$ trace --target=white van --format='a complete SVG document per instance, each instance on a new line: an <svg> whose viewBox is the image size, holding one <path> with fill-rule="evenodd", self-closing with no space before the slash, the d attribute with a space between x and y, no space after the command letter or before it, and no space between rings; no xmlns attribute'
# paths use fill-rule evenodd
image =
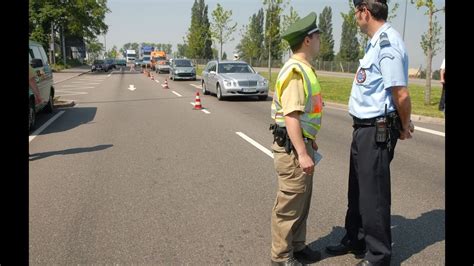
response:
<svg viewBox="0 0 474 266"><path fill-rule="evenodd" d="M49 113L53 112L54 108L54 98L55 90L53 84L53 78L51 66L49 64L47 56L43 47L40 43L29 40L29 62L35 73L36 74L35 79L37 85L40 91L41 98L44 100L42 102L35 104L35 96L30 86L29 89L29 128L31 131L34 127L36 118L36 113L43 110Z"/></svg>

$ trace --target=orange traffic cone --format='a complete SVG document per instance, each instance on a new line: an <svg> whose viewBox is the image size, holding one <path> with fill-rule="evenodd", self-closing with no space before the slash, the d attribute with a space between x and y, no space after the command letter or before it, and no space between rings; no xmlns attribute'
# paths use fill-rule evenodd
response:
<svg viewBox="0 0 474 266"><path fill-rule="evenodd" d="M200 96L199 95L199 91L196 91L196 95L194 108L192 109L199 110L203 109L202 105L201 104Z"/></svg>
<svg viewBox="0 0 474 266"><path fill-rule="evenodd" d="M169 89L167 79L166 77L163 85L164 90L165 89Z"/></svg>

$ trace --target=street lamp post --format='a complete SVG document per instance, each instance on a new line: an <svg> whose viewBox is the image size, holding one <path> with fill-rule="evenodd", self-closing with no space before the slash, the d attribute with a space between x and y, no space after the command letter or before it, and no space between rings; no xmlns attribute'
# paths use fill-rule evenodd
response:
<svg viewBox="0 0 474 266"><path fill-rule="evenodd" d="M107 56L105 55L107 54L106 43L106 33L104 33L104 60Z"/></svg>
<svg viewBox="0 0 474 266"><path fill-rule="evenodd" d="M406 23L407 9L407 1L409 0L406 0L405 3L405 7L404 20L403 29L403 33L402 37L403 35L403 40L406 40L404 39L405 35L405 27Z"/></svg>
<svg viewBox="0 0 474 266"><path fill-rule="evenodd" d="M267 16L268 14L268 20L269 24L268 31L269 35L268 54L268 62L269 80L269 85L271 82L271 36L271 18L270 13L271 15L272 4L273 0L268 0L269 6Z"/></svg>

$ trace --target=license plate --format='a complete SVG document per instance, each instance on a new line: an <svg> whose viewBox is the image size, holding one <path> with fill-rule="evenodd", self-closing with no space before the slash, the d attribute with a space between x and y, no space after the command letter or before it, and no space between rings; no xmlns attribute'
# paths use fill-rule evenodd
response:
<svg viewBox="0 0 474 266"><path fill-rule="evenodd" d="M250 88L243 88L243 92L256 92L256 89Z"/></svg>

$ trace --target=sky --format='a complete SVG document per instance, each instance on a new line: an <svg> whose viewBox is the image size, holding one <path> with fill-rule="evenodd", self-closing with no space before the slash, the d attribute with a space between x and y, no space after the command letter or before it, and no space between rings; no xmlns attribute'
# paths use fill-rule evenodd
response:
<svg viewBox="0 0 474 266"><path fill-rule="evenodd" d="M189 29L191 21L191 10L194 0L108 0L108 6L111 12L106 14L105 22L109 27L107 34L99 37L99 41L105 43L108 50L115 45L119 50L125 43L134 42L171 43L173 52L177 50L177 44L184 43L183 39ZM424 15L426 8L422 7L418 9L408 0L390 0L389 5L389 10L395 2L400 4L396 13L397 17L389 23L402 35L404 26L405 2L408 2L405 27L405 43L409 57L409 68L426 67L426 58L420 45L421 35L428 31L428 16ZM226 10L232 10L232 22L238 22L237 30L233 34L234 40L224 44L223 49L230 59L234 53L236 45L240 42L240 29L249 22L249 18L263 6L263 0L204 0L208 7L208 17L212 24L212 12L216 7L218 2ZM342 26L343 21L340 13L347 13L350 7L347 0L290 0L290 4L302 18L314 10L319 16L325 6L330 6L332 10L333 37L335 42L334 49L336 53L339 51ZM441 11L436 13L437 20L441 26L441 49L433 59L433 70L439 69L444 57L445 29L445 13ZM445 6L445 0L433 0L438 8ZM288 15L289 5L282 13ZM218 49L218 45L214 43L214 48Z"/></svg>

